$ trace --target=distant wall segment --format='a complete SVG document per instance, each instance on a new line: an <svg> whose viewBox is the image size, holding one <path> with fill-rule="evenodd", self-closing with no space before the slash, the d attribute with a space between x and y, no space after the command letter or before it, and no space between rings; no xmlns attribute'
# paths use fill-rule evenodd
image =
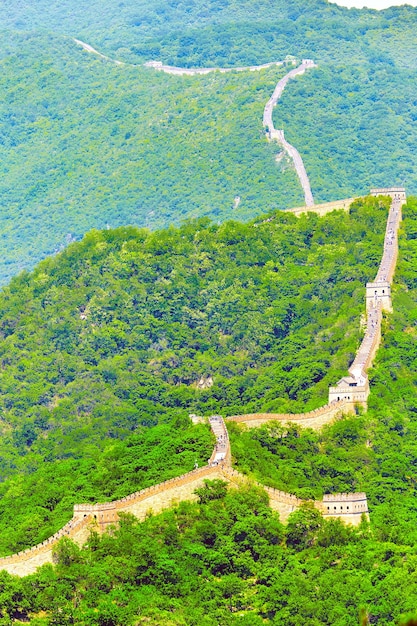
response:
<svg viewBox="0 0 417 626"><path fill-rule="evenodd" d="M301 65L287 73L277 84L272 95L268 101L264 109L263 120L263 124L266 129L269 140L274 140L278 142L293 161L295 169L304 193L306 207L310 207L314 205L314 200L309 179L301 156L297 149L286 140L282 129L275 129L273 121L273 110L282 94L289 80L295 78L296 76L304 74L307 69L317 67L313 60L309 59L303 59Z"/></svg>

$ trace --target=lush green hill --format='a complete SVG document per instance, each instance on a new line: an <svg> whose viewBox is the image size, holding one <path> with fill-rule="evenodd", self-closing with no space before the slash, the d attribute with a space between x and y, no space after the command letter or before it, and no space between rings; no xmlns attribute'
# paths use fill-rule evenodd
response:
<svg viewBox="0 0 417 626"><path fill-rule="evenodd" d="M208 459L210 447L207 431L185 432L168 445L163 442L188 421L188 413L227 415L260 410L301 411L326 403L328 386L343 374L359 342L359 321L363 306L363 284L374 275L380 255L388 202L371 198L354 206L350 215L336 212L322 219L312 214L299 219L279 211L260 223L227 222L220 226L201 219L176 228L153 232L128 228L90 233L56 257L44 261L32 272L13 279L0 295L0 454L3 483L0 487L0 550L12 550L46 537L70 517L73 500L97 500L124 495L158 479L166 459L177 447L185 449L184 456L167 464L163 476L192 469L195 460ZM148 449L159 435L142 438L143 429L159 424L162 444L168 446L152 470ZM158 451L152 449L151 456L158 459Z"/></svg>
<svg viewBox="0 0 417 626"><path fill-rule="evenodd" d="M356 203L350 215L335 213L320 219L313 215L299 219L279 212L255 223L214 225L202 220L155 233L126 229L94 232L6 287L0 299L2 431L3 482L0 488L1 550L18 549L45 537L69 516L73 501L112 497L191 468L196 458L203 462L212 444L207 428L189 426L187 411L224 412L235 409L314 406L348 362L359 339L357 331L366 280L373 275L379 262L386 211L375 198ZM343 489L366 489L373 523L351 530L337 520L324 522L317 511L305 508L292 515L285 530L267 505L266 496L253 487L236 492L201 492L201 504L186 504L139 524L128 516L117 531L102 538L93 535L86 550L65 542L56 550L56 568L46 565L39 573L22 580L1 574L1 610L4 623L23 618L34 626L54 624L110 625L144 623L224 625L293 624L357 626L360 609L372 622L387 626L415 613L416 599L415 463L417 248L417 200L410 200L405 210L394 296L394 313L386 318L383 344L371 375L372 390L369 413L340 421L318 433L291 429L284 438L279 428L261 428L248 433L232 428L232 452L239 467L266 482L305 496ZM212 374L215 383L210 389L198 390L191 383ZM284 396L295 400L284 405Z"/></svg>
<svg viewBox="0 0 417 626"><path fill-rule="evenodd" d="M415 199L410 201L404 211L403 234L400 244L400 260L395 280L394 301L394 313L386 318L383 333L383 343L370 376L371 390L367 415L338 422L317 433L292 429L288 437L282 438L279 427L266 427L243 433L238 429L232 438L232 446L238 466L264 482L282 489L291 485L291 490L305 497L309 495L320 497L323 492L364 490L367 494L370 507L373 530L378 538L414 546L417 542L415 527L415 511L417 475L416 470L417 393L416 323L417 317L417 204Z"/></svg>
<svg viewBox="0 0 417 626"><path fill-rule="evenodd" d="M276 163L274 158L279 149L266 143L262 128L263 108L277 80L285 72L281 68L245 75L216 75L183 78L163 75L148 69L114 66L86 53L71 40L49 36L4 34L1 38L0 85L4 96L0 105L0 155L1 169L0 192L3 206L0 216L0 240L3 252L0 262L0 283L6 281L20 269L33 267L36 262L64 246L73 238L79 238L91 228L132 224L154 228L179 223L186 218L206 215L221 221L228 217L247 219L269 210L303 203L296 175L286 161ZM234 210L237 195L241 201Z"/></svg>
<svg viewBox="0 0 417 626"><path fill-rule="evenodd" d="M188 426L185 414L186 385L168 383L166 396L160 382L174 374L184 346L197 364L205 353L205 364L230 368L242 349L250 355L255 342L272 361L274 352L286 371L285 355L292 352L292 382L302 387L318 356L328 354L331 376L337 375L336 362L344 361L359 318L348 321L354 310L363 308L363 271L368 257L371 277L378 261L385 214L374 199L357 205L349 218L343 214L297 219L279 213L262 225L227 223L220 227L200 222L151 234L130 229L93 233L6 288L0 304L2 331L2 458L12 458L11 443L18 447L18 476L10 466L0 491L0 525L3 550L41 538L68 514L73 500L125 494L129 488L180 472L210 449L208 430ZM405 207L400 263L395 285L394 312L385 321L384 343L371 376L372 390L368 414L336 422L320 434L292 429L283 439L279 427L232 432L232 451L240 467L266 482L307 495L319 495L321 490L367 489L372 521L353 531L337 520L323 521L317 511L307 508L294 512L285 530L268 507L266 496L256 489L201 491L201 504L186 504L139 524L127 515L119 530L100 538L93 535L83 551L65 541L56 549L56 568L46 565L38 573L22 580L1 574L1 610L4 623L21 618L36 626L58 624L109 625L144 623L224 625L291 624L357 626L360 609L371 622L388 626L416 613L415 463L417 248L417 200ZM275 337L266 354L257 325L267 286L274 313ZM277 323L292 285L300 291L286 334ZM221 333L222 349L215 356L208 345L228 323L229 333ZM208 393L193 391L194 407L205 407ZM161 424L146 429L152 407ZM245 310L236 307L236 296L245 288ZM223 292L222 309L209 304L218 301L217 284ZM250 323L240 323L250 301ZM231 387L223 395L216 408L226 404ZM121 401L116 417L112 395ZM275 368L273 382L279 391L280 381ZM207 315L202 317L201 298L205 299ZM166 355L174 370L164 370ZM235 318L225 307L232 302ZM312 389L319 396L321 383ZM265 316L260 327L269 328ZM214 397L218 379L214 373ZM151 364L152 378L145 374Z"/></svg>
<svg viewBox="0 0 417 626"><path fill-rule="evenodd" d="M347 10L325 2L284 2L240 3L232 2L139 3L89 3L5 3L1 49L0 157L2 162L0 236L3 252L0 264L0 284L91 229L130 224L154 228L180 223L184 218L207 215L219 222L231 217L246 220L269 210L302 203L302 195L295 173L286 160L275 162L278 147L266 143L261 123L263 108L283 70L181 78L147 70L112 65L82 51L72 40L76 35L116 58L139 64L153 57L178 65L232 66L283 59L288 53L316 59L320 68L291 83L275 113L276 126L285 128L287 138L299 149L305 161L316 201L366 194L370 186L405 183L410 193L417 192L416 151L416 55L413 43L417 11L406 6L382 12Z"/></svg>

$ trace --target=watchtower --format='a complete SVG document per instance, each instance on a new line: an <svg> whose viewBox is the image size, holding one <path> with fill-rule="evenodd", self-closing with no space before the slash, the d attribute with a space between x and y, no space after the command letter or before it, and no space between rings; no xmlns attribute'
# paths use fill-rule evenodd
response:
<svg viewBox="0 0 417 626"><path fill-rule="evenodd" d="M377 282L370 282L366 284L366 309L368 313L371 308L377 309L380 304L383 311L392 312L391 289L390 283L386 281L379 281Z"/></svg>
<svg viewBox="0 0 417 626"><path fill-rule="evenodd" d="M370 392L368 378L361 373L359 376L350 375L339 380L335 386L329 388L329 404L344 400L350 405L348 409L350 413L355 413L355 404L366 408L367 404L367 400Z"/></svg>
<svg viewBox="0 0 417 626"><path fill-rule="evenodd" d="M376 188L370 190L370 195L375 196L391 196L395 200L400 200L403 205L406 201L406 191L404 187L392 187L388 188Z"/></svg>

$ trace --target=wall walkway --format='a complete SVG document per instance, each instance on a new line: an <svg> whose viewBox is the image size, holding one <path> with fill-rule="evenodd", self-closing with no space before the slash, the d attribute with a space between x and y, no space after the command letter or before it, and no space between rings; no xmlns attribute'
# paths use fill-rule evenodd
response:
<svg viewBox="0 0 417 626"><path fill-rule="evenodd" d="M287 142L284 135L284 130L276 130L273 123L273 110L282 94L289 80L305 73L308 68L317 67L313 61L307 59L302 61L301 65L287 73L277 84L271 97L265 106L263 118L263 124L267 131L270 140L276 140L284 149L293 161L294 165L304 193L306 207L310 207L314 205L314 201L308 176L303 162L301 156L295 147Z"/></svg>
<svg viewBox="0 0 417 626"><path fill-rule="evenodd" d="M228 417L226 421L232 421L238 423L242 423L249 428L255 428L272 421L277 421L283 424L297 424L305 428L311 428L315 430L319 430L326 424L330 423L338 416L352 411L353 409L347 400L341 400L341 401L327 405L306 413L298 414L247 414L236 416Z"/></svg>
<svg viewBox="0 0 417 626"><path fill-rule="evenodd" d="M366 306L367 322L364 336L353 362L349 368L349 376L340 379L335 386L329 388L329 403L346 399L366 407L370 391L368 377L368 371L371 367L381 341L382 311L392 312L391 291L391 284L394 275L398 254L398 231L401 220L401 207L406 201L405 189L401 188L386 188L372 191L374 195L382 195L391 196L392 200L387 219L382 258L374 281L366 284Z"/></svg>
<svg viewBox="0 0 417 626"><path fill-rule="evenodd" d="M224 68L211 67L207 68L185 68L167 65L159 61L148 61L143 64L143 67L146 67L169 74L181 76L186 75L205 75L213 72L226 73L235 72L258 71L272 67L285 65L283 61L272 62L259 65ZM78 45L82 47L85 51L96 55L102 59L118 65L132 67L142 67L142 65L128 63L117 60L105 55L98 51L89 44L78 39L72 39Z"/></svg>

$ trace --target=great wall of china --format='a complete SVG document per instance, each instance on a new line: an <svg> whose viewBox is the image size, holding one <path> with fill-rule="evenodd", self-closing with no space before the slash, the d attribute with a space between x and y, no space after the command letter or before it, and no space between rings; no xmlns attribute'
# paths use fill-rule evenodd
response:
<svg viewBox="0 0 417 626"><path fill-rule="evenodd" d="M80 544L85 542L92 526L102 532L110 525L117 523L120 513L130 513L142 520L150 513L156 514L184 500L197 500L195 490L203 485L205 480L221 479L231 484L239 485L248 481L247 477L232 468L232 457L226 423L221 416L211 416L209 423L216 440L215 447L207 465L181 476L147 488L110 503L75 505L72 519L57 533L37 546L7 557L0 559L0 568L17 575L22 576L30 574L43 564L53 560L53 549L62 537L68 537ZM343 378L329 390L329 404L305 414L256 414L235 416L227 419L252 428L275 420L285 424L294 423L304 427L318 429L342 415L354 412L357 404L365 406L369 392L367 373L381 340L382 310L392 311L390 285L394 274L398 251L397 233L401 218L401 206L406 201L405 190L400 187L371 191L375 195L391 195L392 201L387 222L382 259L375 280L366 286L367 326L362 343L349 370L350 377ZM348 523L358 525L363 514L368 515L367 497L364 493L346 494L325 494L322 500L312 502L325 518L337 517ZM290 514L304 502L295 496L257 483L268 493L271 508L279 513L281 520L285 522ZM296 215L315 211L315 207L305 207L294 210ZM319 205L317 211L319 215L326 213L332 202L327 205ZM337 203L338 209L349 210L347 201Z"/></svg>
<svg viewBox="0 0 417 626"><path fill-rule="evenodd" d="M371 189L371 196L391 196L392 201L388 216L383 249L383 256L374 281L367 283L365 296L367 320L365 333L361 344L349 369L349 375L339 380L336 385L329 388L328 404L308 413L295 415L287 414L249 414L229 417L228 420L243 423L251 429L271 421L296 424L318 430L324 425L331 422L338 414L354 413L357 404L366 408L370 390L367 372L370 367L381 342L382 311L392 312L391 293L391 285L398 255L398 230L401 219L401 206L406 202L406 194L404 188ZM339 203L330 203L319 206L317 213L324 214L336 208L349 210L346 200ZM291 210L297 215L310 211L315 213L315 207L303 207Z"/></svg>
<svg viewBox="0 0 417 626"><path fill-rule="evenodd" d="M99 504L75 504L72 519L54 535L36 546L13 555L0 559L0 568L19 576L28 575L45 563L52 562L54 546L65 536L81 545L87 540L91 527L103 532L109 525L117 523L120 513L131 513L142 520L150 513L157 513L183 500L197 500L195 490L204 485L204 480L219 478L235 486L248 481L247 477L232 468L232 458L226 423L221 416L213 416L208 420L216 441L213 452L206 466L194 470L184 475L147 488L116 501ZM392 197L385 236L383 257L375 280L366 286L367 328L361 345L349 370L350 376L342 379L329 390L329 404L309 413L294 415L259 414L235 416L227 419L253 427L273 420L317 429L335 419L342 414L354 411L357 404L365 406L369 392L367 373L381 340L382 310L392 311L390 288L395 269L398 252L397 232L401 218L401 206L406 200L404 188L389 188L372 190L373 195L387 195ZM355 525L359 524L363 514L368 515L367 497L364 493L326 494L321 501L314 501L314 506L327 518L336 517ZM271 508L279 512L281 519L285 522L289 515L304 502L295 496L260 484L268 494ZM314 67L313 61L305 61L300 67L293 70L281 80L267 106L268 112L264 119L271 139L278 138L272 124L272 110L286 83L291 77L304 72L307 67ZM349 211L350 199L314 206L313 198L309 196L305 189L306 206L290 209L297 216L309 211L323 215L335 209ZM86 50L121 65L122 63L108 58L81 41L75 40ZM163 71L180 69L158 64L155 68ZM253 71L269 65L239 69Z"/></svg>
<svg viewBox="0 0 417 626"><path fill-rule="evenodd" d="M314 207L314 200L308 176L302 159L297 149L285 139L284 130L275 128L273 122L273 110L282 94L289 80L305 73L307 69L317 67L313 60L304 58L299 66L289 71L277 84L272 95L265 106L263 116L263 123L269 141L275 140L280 144L292 161L304 194L306 207ZM148 61L143 66L172 75L185 76L205 75L214 72L224 73L258 71L272 67L288 65L296 65L294 57L287 57L285 61L280 61L254 66L226 68L183 68L166 65L159 61ZM72 39L75 43L83 48L86 52L94 54L102 59L121 66L140 67L140 66L119 61L102 54L87 43L77 39Z"/></svg>

